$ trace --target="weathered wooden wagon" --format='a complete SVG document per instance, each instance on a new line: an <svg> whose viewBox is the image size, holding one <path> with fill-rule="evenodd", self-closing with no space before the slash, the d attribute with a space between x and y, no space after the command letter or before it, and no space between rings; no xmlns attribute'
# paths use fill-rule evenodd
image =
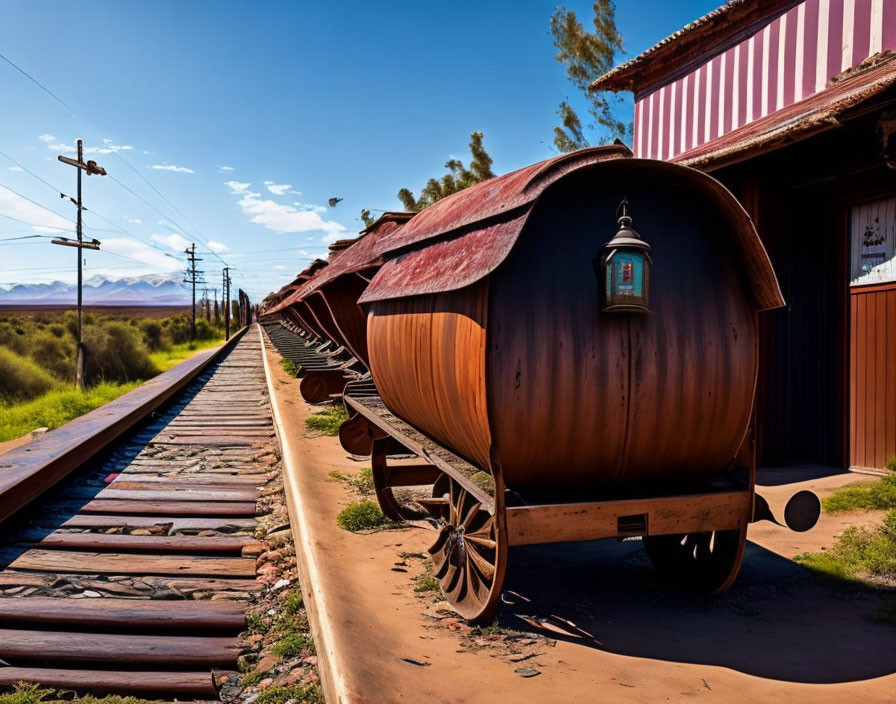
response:
<svg viewBox="0 0 896 704"><path fill-rule="evenodd" d="M774 273L750 219L724 187L704 173L662 162L634 159L624 147L611 146L564 155L472 187L432 205L386 239L383 264L359 298L367 314L366 352L375 385L346 389L345 403L366 422L377 494L384 512L395 518L407 515L392 488L432 483L432 498L422 501L439 524L439 534L431 550L436 575L449 602L464 618L483 619L492 612L501 591L509 545L641 536L653 564L666 578L702 591L724 590L733 582L741 564L748 523L773 513L754 491L755 462L751 429L758 361L756 312L784 305ZM802 493L788 503L783 520L796 529L812 527L819 509L816 497ZM419 465L390 464L388 458L400 445L427 461Z"/></svg>
<svg viewBox="0 0 896 704"><path fill-rule="evenodd" d="M320 268L299 287L282 301L274 312L304 321L307 328L316 327L321 338L331 340L351 353L350 367L357 363L366 371L369 367L366 336L366 317L358 303L358 299L382 263L381 251L387 238L413 217L412 213L386 212L362 232L356 240L340 242L327 265ZM335 369L316 369L303 376L301 392L306 401L317 403L341 393L352 376ZM369 451L369 442L358 449ZM351 426L347 426L345 433L349 433Z"/></svg>

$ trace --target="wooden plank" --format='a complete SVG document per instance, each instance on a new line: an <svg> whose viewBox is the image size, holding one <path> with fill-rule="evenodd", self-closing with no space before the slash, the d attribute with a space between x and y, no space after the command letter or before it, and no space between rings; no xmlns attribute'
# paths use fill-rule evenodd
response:
<svg viewBox="0 0 896 704"><path fill-rule="evenodd" d="M95 499L81 506L70 506L75 510L84 513L113 513L133 515L159 514L164 515L228 516L250 517L255 515L256 507L255 502L228 502L190 501L174 502L140 501L105 499Z"/></svg>
<svg viewBox="0 0 896 704"><path fill-rule="evenodd" d="M0 671L0 687L12 687L19 682L38 682L46 687L87 692L97 695L122 694L156 695L161 697L186 696L211 699L218 697L211 671L188 672L94 670L15 667L2 667Z"/></svg>
<svg viewBox="0 0 896 704"><path fill-rule="evenodd" d="M16 544L24 543L35 544L43 549L96 550L104 551L177 553L208 553L241 555L244 547L258 544L252 536L183 536L153 535L149 536L96 533L47 532L38 530L25 530L15 536Z"/></svg>
<svg viewBox="0 0 896 704"><path fill-rule="evenodd" d="M246 489L219 489L213 492L204 488L194 489L178 486L176 482L171 481L166 490L158 487L150 489L130 489L113 485L108 486L99 490L91 487L74 487L65 490L60 496L64 498L110 499L121 500L167 502L199 501L244 502L254 502L258 495L254 488Z"/></svg>
<svg viewBox="0 0 896 704"><path fill-rule="evenodd" d="M0 658L14 665L41 662L67 662L87 665L96 664L113 664L117 667L167 665L175 663L180 667L233 667L239 655L239 640L234 637L188 637L129 635L0 629Z"/></svg>
<svg viewBox="0 0 896 704"><path fill-rule="evenodd" d="M244 612L245 605L239 602L222 600L210 601L137 600L112 598L75 600L66 598L39 597L0 600L0 621L5 625L23 628L45 626L55 626L57 630L101 629L128 630L134 628L151 628L157 630L197 629L202 630L228 630L236 634L247 627Z"/></svg>
<svg viewBox="0 0 896 704"><path fill-rule="evenodd" d="M716 530L728 530L740 528L748 519L752 510L752 496L750 492L742 491L654 498L512 507L506 508L508 545L518 545L587 540L632 535L661 535ZM646 515L646 531L621 530L619 518Z"/></svg>
<svg viewBox="0 0 896 704"><path fill-rule="evenodd" d="M215 518L171 516L166 514L154 516L75 515L65 519L48 514L34 520L32 524L42 526L76 528L151 528L162 525L170 526L169 532L212 530L253 530L257 525L255 518L242 518L220 517Z"/></svg>
<svg viewBox="0 0 896 704"><path fill-rule="evenodd" d="M255 577L255 560L239 557L226 557L147 555L132 553L107 554L103 553L59 550L29 549L23 552L12 548L0 548L0 560L10 568L16 570L79 574L150 575L182 576Z"/></svg>

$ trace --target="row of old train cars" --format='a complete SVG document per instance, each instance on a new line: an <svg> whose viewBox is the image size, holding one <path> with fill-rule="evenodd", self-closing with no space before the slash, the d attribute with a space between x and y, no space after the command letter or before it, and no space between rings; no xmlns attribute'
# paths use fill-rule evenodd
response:
<svg viewBox="0 0 896 704"><path fill-rule="evenodd" d="M435 574L449 603L463 617L479 621L492 615L501 591L511 545L639 536L661 577L698 592L728 589L740 570L749 522L766 518L805 531L818 519L817 497L801 491L782 506L771 506L755 492L755 457L752 431L758 358L757 313L784 305L774 271L749 217L731 194L707 174L664 162L635 159L624 146L607 146L563 155L465 189L416 213L386 213L354 239L333 244L329 261L318 260L261 305L260 318L275 344L301 367L303 397L313 404L341 399L350 415L339 434L347 453L370 456L377 497L385 514L394 519L423 516L437 528L430 551ZM394 487L417 487L415 502L404 500ZM411 454L417 463L391 459Z"/></svg>

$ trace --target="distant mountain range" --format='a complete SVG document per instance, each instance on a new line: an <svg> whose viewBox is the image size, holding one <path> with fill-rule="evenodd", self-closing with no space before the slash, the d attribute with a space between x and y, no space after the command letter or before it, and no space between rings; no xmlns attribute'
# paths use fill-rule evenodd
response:
<svg viewBox="0 0 896 704"><path fill-rule="evenodd" d="M86 280L83 287L83 299L85 304L121 305L182 305L191 303L191 289L185 284L181 273L169 273L112 279L98 274ZM73 284L56 281L44 284L16 284L9 288L0 287L0 304L13 303L28 305L53 305L75 303L78 288Z"/></svg>

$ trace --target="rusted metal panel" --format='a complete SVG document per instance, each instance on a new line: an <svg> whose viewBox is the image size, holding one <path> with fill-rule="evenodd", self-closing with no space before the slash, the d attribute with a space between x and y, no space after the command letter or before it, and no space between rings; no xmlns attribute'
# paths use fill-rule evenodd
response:
<svg viewBox="0 0 896 704"><path fill-rule="evenodd" d="M637 180L639 174L664 179L669 183L686 182L705 203L719 209L726 219L728 232L747 280L754 310L777 308L784 304L774 272L749 216L723 185L704 173L663 162L631 159L627 149L605 147L585 150L555 158L472 187L430 206L390 239L391 253L358 302L365 304L380 300L455 290L468 286L494 271L507 257L529 218L533 205L549 186L562 178L587 169L608 171ZM493 196L507 201L491 201Z"/></svg>
<svg viewBox="0 0 896 704"><path fill-rule="evenodd" d="M454 239L438 242L430 246L410 252L386 262L361 297L361 303L407 295L427 294L465 287L483 278L505 258L514 244L530 211L530 207L525 207L514 217L498 221L479 229L475 229Z"/></svg>

